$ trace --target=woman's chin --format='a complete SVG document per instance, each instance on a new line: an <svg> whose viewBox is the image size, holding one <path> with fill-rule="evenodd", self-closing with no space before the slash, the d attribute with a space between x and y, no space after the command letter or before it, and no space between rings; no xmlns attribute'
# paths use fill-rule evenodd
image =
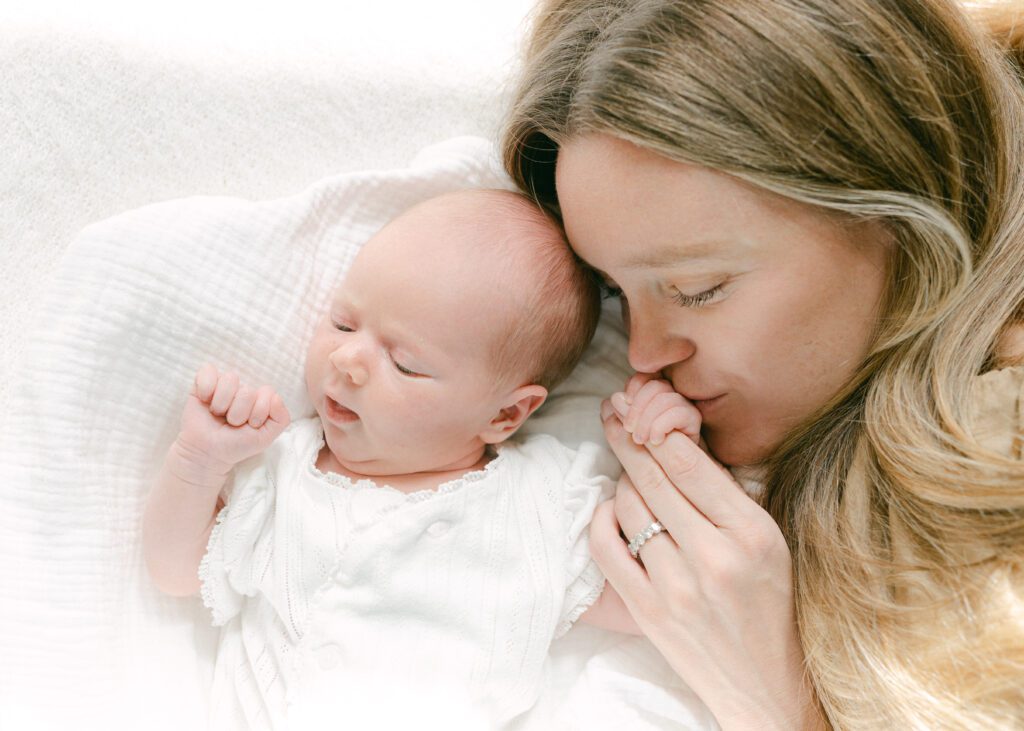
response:
<svg viewBox="0 0 1024 731"><path fill-rule="evenodd" d="M702 433L703 437L712 456L727 467L752 466L762 463L770 456L775 446L769 439L759 439L754 434L732 432L711 428L705 428Z"/></svg>

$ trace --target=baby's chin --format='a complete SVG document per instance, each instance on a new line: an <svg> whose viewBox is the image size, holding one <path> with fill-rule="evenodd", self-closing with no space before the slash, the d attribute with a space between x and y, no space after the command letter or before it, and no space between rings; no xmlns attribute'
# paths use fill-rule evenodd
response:
<svg viewBox="0 0 1024 731"><path fill-rule="evenodd" d="M419 471L414 466L388 459L367 458L366 454L360 454L356 450L346 449L334 444L328 438L326 447L329 457L325 460L322 452L320 463L329 470L344 474L365 477L386 477L413 473Z"/></svg>
<svg viewBox="0 0 1024 731"><path fill-rule="evenodd" d="M420 443L415 453L402 455L398 449L387 449L388 454L383 457L379 457L355 445L349 446L336 438L332 439L325 430L326 450L331 457L325 461L323 451L318 463L331 466L327 468L345 474L374 478L466 471L479 468L481 460L489 455L483 446L479 450L472 446L453 451L450 443L442 444ZM440 465L436 458L438 454L452 455L452 459Z"/></svg>

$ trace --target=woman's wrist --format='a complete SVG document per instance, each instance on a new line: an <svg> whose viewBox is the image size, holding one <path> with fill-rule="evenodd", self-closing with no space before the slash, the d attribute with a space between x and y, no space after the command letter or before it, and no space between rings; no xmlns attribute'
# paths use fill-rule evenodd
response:
<svg viewBox="0 0 1024 731"><path fill-rule="evenodd" d="M785 706L771 703L763 699L759 701L748 696L745 703L730 710L712 709L717 721L723 731L828 731L831 727L827 721L812 691L805 689L804 693L795 698L788 698Z"/></svg>

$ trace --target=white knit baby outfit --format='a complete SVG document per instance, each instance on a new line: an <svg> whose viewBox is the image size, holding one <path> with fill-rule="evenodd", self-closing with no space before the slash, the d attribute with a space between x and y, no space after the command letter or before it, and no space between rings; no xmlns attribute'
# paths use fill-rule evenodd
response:
<svg viewBox="0 0 1024 731"><path fill-rule="evenodd" d="M372 721L378 729L396 728L446 714L445 728L493 729L531 707L539 693L548 648L600 594L605 580L589 554L587 529L597 502L613 491L609 479L595 471L600 448L590 442L573 451L546 434L506 443L486 467L433 490L410 493L317 470L315 463L324 442L321 422L315 417L293 422L265 453L238 466L228 487L229 501L219 514L200 568L203 600L222 629L215 670L211 729L305 727L350 728L349 722Z"/></svg>

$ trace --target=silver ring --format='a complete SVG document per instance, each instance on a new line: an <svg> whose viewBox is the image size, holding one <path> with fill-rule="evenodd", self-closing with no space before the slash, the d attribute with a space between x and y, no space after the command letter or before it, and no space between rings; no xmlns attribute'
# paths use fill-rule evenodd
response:
<svg viewBox="0 0 1024 731"><path fill-rule="evenodd" d="M643 545L655 535L666 530L658 521L654 521L643 530L636 534L632 540L628 545L629 552L634 559L639 558L639 552Z"/></svg>

